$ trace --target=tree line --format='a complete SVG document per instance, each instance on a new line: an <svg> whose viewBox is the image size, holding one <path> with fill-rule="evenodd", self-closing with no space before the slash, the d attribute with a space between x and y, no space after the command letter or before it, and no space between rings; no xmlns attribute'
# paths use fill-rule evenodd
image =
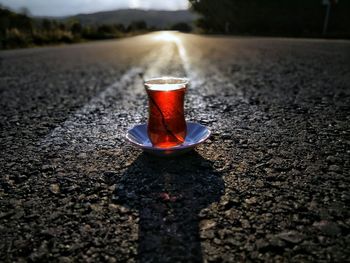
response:
<svg viewBox="0 0 350 263"><path fill-rule="evenodd" d="M189 0L193 10L201 14L201 18L197 21L197 25L206 33L240 34L255 35L301 36L313 37L322 36L325 18L327 10L327 6L322 4L324 0L214 0ZM331 5L329 19L328 32L326 36L331 37L350 37L350 0L329 0Z"/></svg>

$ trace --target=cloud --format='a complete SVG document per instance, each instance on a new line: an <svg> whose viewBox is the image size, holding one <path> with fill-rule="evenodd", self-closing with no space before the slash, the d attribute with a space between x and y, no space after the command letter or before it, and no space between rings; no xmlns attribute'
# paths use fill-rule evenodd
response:
<svg viewBox="0 0 350 263"><path fill-rule="evenodd" d="M126 8L160 9L170 10L183 9L188 7L188 0L114 0L0 0L0 4L13 9L17 10L23 7L28 8L33 15L42 16L54 16L73 15L79 13L89 13L93 12L117 9Z"/></svg>

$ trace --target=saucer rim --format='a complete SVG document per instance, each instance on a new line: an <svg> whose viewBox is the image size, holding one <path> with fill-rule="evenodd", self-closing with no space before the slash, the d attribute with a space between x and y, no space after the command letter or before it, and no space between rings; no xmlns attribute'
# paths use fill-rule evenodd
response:
<svg viewBox="0 0 350 263"><path fill-rule="evenodd" d="M211 131L205 126L199 123L193 122L186 122L186 124L192 124L202 126L206 131L206 136L205 136L199 140L185 145L182 144L167 148L158 147L152 146L147 146L143 144L138 143L130 137L130 131L137 127L144 126L148 125L146 123L140 124L134 126L126 132L125 136L128 141L132 144L142 149L147 150L162 152L178 151L183 150L190 148L192 148L202 143L207 140L210 136L211 135Z"/></svg>

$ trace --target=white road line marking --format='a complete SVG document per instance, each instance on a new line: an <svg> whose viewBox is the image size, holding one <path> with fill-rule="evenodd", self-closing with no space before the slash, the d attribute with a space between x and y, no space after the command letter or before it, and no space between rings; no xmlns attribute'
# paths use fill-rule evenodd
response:
<svg viewBox="0 0 350 263"><path fill-rule="evenodd" d="M188 55L187 56L187 52L180 38L175 38L174 41L178 49L178 52L183 66L185 71L188 78L190 78L191 84L191 85L195 87L200 86L203 82L196 71L192 70L191 71L191 67Z"/></svg>
<svg viewBox="0 0 350 263"><path fill-rule="evenodd" d="M114 83L109 86L97 96L93 98L81 108L77 111L63 123L57 127L39 143L43 146L65 145L65 142L76 143L81 133L84 129L86 135L90 135L96 131L97 131L99 127L93 124L88 118L95 118L92 113L97 110L102 110L107 103L108 98L115 97L118 90L133 85L134 79L142 72L142 68L131 68L122 76L120 80ZM117 128L114 123L113 128ZM103 120L99 120L100 122Z"/></svg>

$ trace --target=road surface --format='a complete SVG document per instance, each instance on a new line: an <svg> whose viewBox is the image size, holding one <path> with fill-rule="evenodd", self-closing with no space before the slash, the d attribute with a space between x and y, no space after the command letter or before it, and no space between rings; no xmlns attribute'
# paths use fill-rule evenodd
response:
<svg viewBox="0 0 350 263"><path fill-rule="evenodd" d="M217 262L345 262L350 256L349 170L350 42L298 39L219 37L163 32L148 34L124 39L66 46L7 51L0 52L0 89L1 123L0 144L0 262ZM211 138L191 153L174 158L161 159L144 154L127 143L124 136L128 129L147 120L147 100L141 79L164 75L190 77L191 85L186 96L186 119L204 124L213 132Z"/></svg>

